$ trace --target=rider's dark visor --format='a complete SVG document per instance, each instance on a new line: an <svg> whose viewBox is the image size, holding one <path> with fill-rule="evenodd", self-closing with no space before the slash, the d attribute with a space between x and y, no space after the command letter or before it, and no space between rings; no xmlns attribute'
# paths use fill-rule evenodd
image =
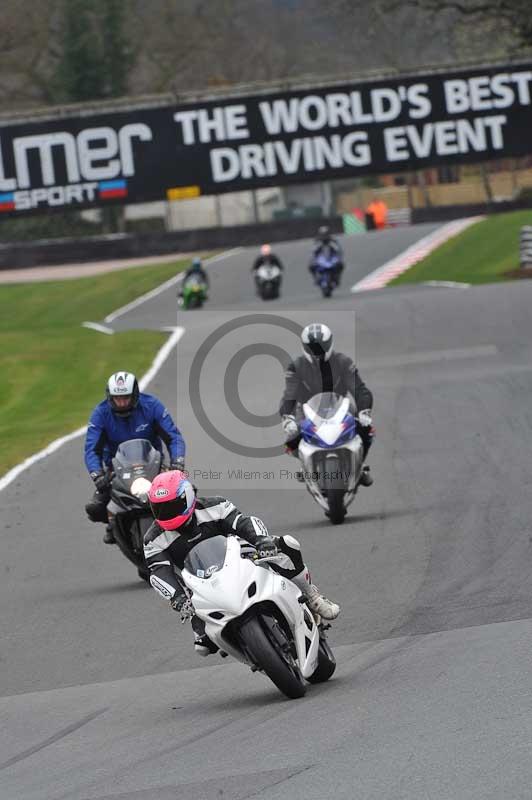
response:
<svg viewBox="0 0 532 800"><path fill-rule="evenodd" d="M152 503L152 511L156 520L166 521L174 518L183 515L187 508L187 502L186 497L178 498L177 499L162 503Z"/></svg>

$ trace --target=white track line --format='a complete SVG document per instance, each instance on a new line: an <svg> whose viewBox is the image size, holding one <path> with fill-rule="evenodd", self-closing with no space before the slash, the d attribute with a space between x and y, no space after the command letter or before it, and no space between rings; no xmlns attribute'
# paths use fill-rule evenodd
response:
<svg viewBox="0 0 532 800"><path fill-rule="evenodd" d="M388 284L392 279L405 272L412 266L420 261L445 242L470 226L483 219L483 215L451 221L417 242L395 257L368 275L351 287L352 293L382 288Z"/></svg>
<svg viewBox="0 0 532 800"><path fill-rule="evenodd" d="M90 329L109 335L113 335L114 331L113 329L94 322L87 321L82 323L82 327Z"/></svg>
<svg viewBox="0 0 532 800"><path fill-rule="evenodd" d="M58 450L62 445L85 434L87 430L85 426L53 441L42 450L30 456L10 470L0 478L0 491L4 489L11 483L23 472L32 465ZM185 331L183 327L171 327L172 334L158 352L149 370L139 381L139 386L142 391L155 376L172 350L177 344ZM120 315L144 302L180 280L184 277L179 273L178 275L109 315L104 320L108 322ZM241 252L243 248L239 247L223 252L208 259L203 263L211 264ZM113 331L93 323L82 323L86 327L92 327L105 333Z"/></svg>
<svg viewBox="0 0 532 800"><path fill-rule="evenodd" d="M176 275L159 286L118 309L112 312L104 318L104 322L109 323L115 319L140 305L150 299L156 296L168 288L180 282L183 278L184 273L181 272ZM204 261L205 265L214 263L241 252L244 248L236 248L214 256Z"/></svg>
<svg viewBox="0 0 532 800"><path fill-rule="evenodd" d="M85 434L87 430L87 425L53 441L42 450L25 459L24 461L14 467L0 478L0 491L4 489L18 477L21 473L34 464L50 455L56 451L63 445ZM139 381L139 387L143 391L149 383L155 376L172 350L184 333L185 329L181 327L177 327L172 334L160 349L156 355L151 367Z"/></svg>

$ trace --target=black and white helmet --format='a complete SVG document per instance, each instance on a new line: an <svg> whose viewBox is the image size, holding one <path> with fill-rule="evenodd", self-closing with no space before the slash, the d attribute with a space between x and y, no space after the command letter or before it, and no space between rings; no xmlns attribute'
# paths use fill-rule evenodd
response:
<svg viewBox="0 0 532 800"><path fill-rule="evenodd" d="M137 380L133 373L123 372L118 372L111 375L107 383L106 392L107 400L113 412L117 415L123 417L127 417L137 405L139 400L139 388ZM129 402L125 404L117 398L128 398Z"/></svg>
<svg viewBox="0 0 532 800"><path fill-rule="evenodd" d="M304 357L311 362L328 360L333 350L333 338L331 330L325 324L319 323L311 323L304 328L301 335L301 339Z"/></svg>

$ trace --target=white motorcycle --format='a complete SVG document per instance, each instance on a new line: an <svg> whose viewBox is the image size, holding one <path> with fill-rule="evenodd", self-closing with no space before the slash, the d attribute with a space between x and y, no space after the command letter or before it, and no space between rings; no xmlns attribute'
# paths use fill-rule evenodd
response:
<svg viewBox="0 0 532 800"><path fill-rule="evenodd" d="M303 595L296 585L273 570L269 565L281 556L258 559L256 550L252 545L236 536L225 537L221 535L199 542L186 556L182 573L183 580L190 592L196 615L204 622L207 636L219 649L222 656L229 655L249 666L254 671L263 671L287 698L300 698L306 693L306 682L315 683L329 680L337 665L325 635L325 628L320 619L316 620L306 604Z"/></svg>
<svg viewBox="0 0 532 800"><path fill-rule="evenodd" d="M255 278L258 292L263 300L276 299L279 297L282 274L280 268L276 265L263 264L257 269Z"/></svg>
<svg viewBox="0 0 532 800"><path fill-rule="evenodd" d="M301 439L299 444L298 453L302 465L304 479L308 490L315 500L323 509L333 524L343 523L347 508L354 498L360 481L364 460L362 439L358 433L354 409L349 399L333 393L322 393L316 395L303 405L304 418L300 424Z"/></svg>

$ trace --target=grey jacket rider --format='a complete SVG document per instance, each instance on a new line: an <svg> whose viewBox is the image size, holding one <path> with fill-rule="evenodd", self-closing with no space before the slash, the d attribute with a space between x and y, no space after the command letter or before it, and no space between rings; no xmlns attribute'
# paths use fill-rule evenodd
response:
<svg viewBox="0 0 532 800"><path fill-rule="evenodd" d="M289 364L285 374L285 388L281 401L279 409L281 416L294 414L298 404L303 404L315 395L324 392L332 392L344 396L351 394L355 401L357 410L371 409L373 404L373 395L362 380L354 363L351 358L344 354L333 351L328 360L309 362L303 355L297 358Z"/></svg>

